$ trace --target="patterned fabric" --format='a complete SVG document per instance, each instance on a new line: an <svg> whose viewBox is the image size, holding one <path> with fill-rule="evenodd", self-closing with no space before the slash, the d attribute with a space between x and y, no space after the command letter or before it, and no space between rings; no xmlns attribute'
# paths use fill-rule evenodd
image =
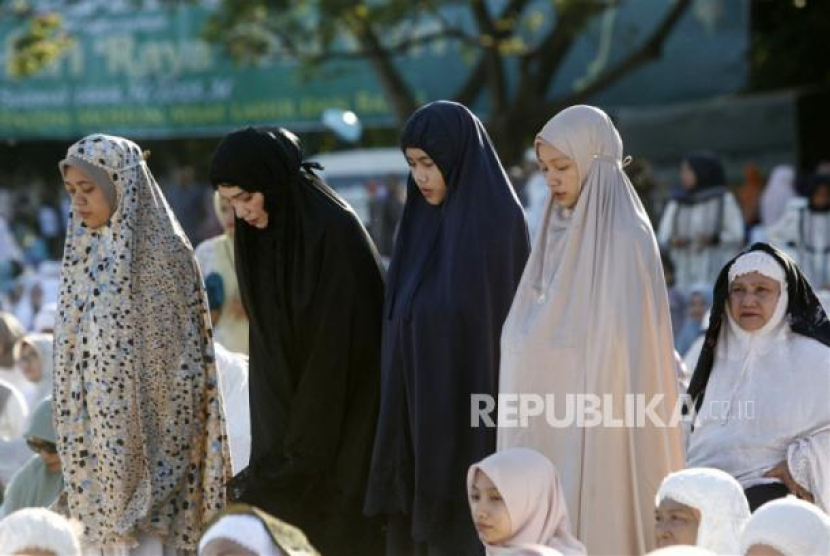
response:
<svg viewBox="0 0 830 556"><path fill-rule="evenodd" d="M88 545L108 548L136 546L139 533L159 536L168 547L195 550L203 525L225 505L224 486L230 474L228 448L214 358L207 300L193 251L148 168L137 145L120 137L92 135L71 146L67 154L67 163L80 159L105 170L115 184L117 205L108 225L92 231L70 213L61 276L62 280L55 334L54 402L56 427L71 515L85 524L84 540Z"/></svg>

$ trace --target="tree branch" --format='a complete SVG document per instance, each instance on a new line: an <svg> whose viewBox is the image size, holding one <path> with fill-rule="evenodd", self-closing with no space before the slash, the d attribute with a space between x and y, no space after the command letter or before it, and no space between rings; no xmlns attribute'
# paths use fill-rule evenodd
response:
<svg viewBox="0 0 830 556"><path fill-rule="evenodd" d="M564 8L556 24L546 37L533 52L528 54L529 58L538 61L536 71L530 73L530 81L527 85L538 95L544 98L550 83L559 69L570 50L576 38L593 16L608 7L601 1L573 3L570 8Z"/></svg>
<svg viewBox="0 0 830 556"><path fill-rule="evenodd" d="M375 71L382 86L390 97L393 109L400 119L404 122L417 107L417 103L411 89L393 62L389 53L383 46L368 21L359 20L352 26L358 40L366 52L366 56Z"/></svg>
<svg viewBox="0 0 830 556"><path fill-rule="evenodd" d="M472 42L469 36L460 34L455 30L445 29L402 40L393 45L380 47L390 56L405 54L410 50L422 45L431 43L437 40L444 39L458 40L462 42ZM327 50L311 56L303 56L292 43L290 37L285 33L280 32L279 37L289 53L302 57L310 63L314 64L327 62L335 60L358 60L367 58L372 55L372 51L367 48L352 50Z"/></svg>
<svg viewBox="0 0 830 556"><path fill-rule="evenodd" d="M482 55L489 85L489 89L491 100L491 112L498 113L503 111L507 104L506 81L501 57L499 53L499 42L503 33L497 32L483 0L474 0L472 9L482 37L488 37L489 41L483 45L483 51Z"/></svg>
<svg viewBox="0 0 830 556"><path fill-rule="evenodd" d="M479 56L474 69L470 73L465 81L452 97L458 102L464 104L471 104L479 95L485 83L487 75L487 57L485 52ZM523 11L529 0L511 0L499 16L500 20L513 16L518 16Z"/></svg>
<svg viewBox="0 0 830 556"><path fill-rule="evenodd" d="M694 0L677 0L674 6L665 17L646 42L638 49L634 51L615 65L597 76L581 89L559 99L555 99L547 106L551 109L546 113L551 113L554 109L579 103L597 93L644 64L661 56L664 43L685 12Z"/></svg>

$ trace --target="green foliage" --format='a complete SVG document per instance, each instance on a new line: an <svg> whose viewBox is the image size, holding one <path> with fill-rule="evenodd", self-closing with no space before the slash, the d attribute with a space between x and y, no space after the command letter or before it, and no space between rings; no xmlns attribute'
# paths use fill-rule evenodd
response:
<svg viewBox="0 0 830 556"><path fill-rule="evenodd" d="M754 90L766 90L811 85L830 86L830 65L827 60L827 54L830 50L830 2L823 0L755 0L752 5L752 49L750 54L751 66L750 88Z"/></svg>
<svg viewBox="0 0 830 556"><path fill-rule="evenodd" d="M59 59L71 45L73 41L65 32L62 18L57 13L45 13L28 18L26 25L22 33L14 38L12 42L12 49L15 54L11 59L7 70L12 77L21 77L31 75Z"/></svg>

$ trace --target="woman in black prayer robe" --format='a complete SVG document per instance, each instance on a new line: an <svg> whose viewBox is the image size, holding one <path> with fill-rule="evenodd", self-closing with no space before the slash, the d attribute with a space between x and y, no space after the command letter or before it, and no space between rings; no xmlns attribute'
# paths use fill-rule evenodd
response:
<svg viewBox="0 0 830 556"><path fill-rule="evenodd" d="M231 201L237 217L236 266L242 300L250 320L250 399L252 450L249 467L236 481L243 500L300 527L324 555L376 554L382 544L379 525L361 515L379 402L379 374L383 288L383 271L375 248L353 210L311 170L312 165L303 162L298 138L282 128L248 128L226 135L212 158L210 179L221 195Z"/></svg>
<svg viewBox="0 0 830 556"><path fill-rule="evenodd" d="M483 553L468 510L465 482L468 467L495 451L495 427L471 426L472 394L497 395L500 334L529 253L529 240L523 212L484 127L475 115L462 105L439 100L416 111L404 127L401 145L410 167L407 199L391 263L384 309L381 408L366 505L367 514L388 517L387 555L421 554L462 556Z"/></svg>

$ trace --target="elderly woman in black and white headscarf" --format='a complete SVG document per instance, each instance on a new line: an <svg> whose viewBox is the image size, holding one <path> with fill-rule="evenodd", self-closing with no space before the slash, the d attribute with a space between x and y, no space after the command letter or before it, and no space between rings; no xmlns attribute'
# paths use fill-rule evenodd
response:
<svg viewBox="0 0 830 556"><path fill-rule="evenodd" d="M808 283L794 262L784 253L764 243L758 243L728 263L721 272L715 287L712 315L704 346L688 391L697 413L688 448L687 462L689 466L718 468L734 476L743 485L752 510L769 501L791 493L812 501L824 509L830 509L830 422L830 322Z"/></svg>

